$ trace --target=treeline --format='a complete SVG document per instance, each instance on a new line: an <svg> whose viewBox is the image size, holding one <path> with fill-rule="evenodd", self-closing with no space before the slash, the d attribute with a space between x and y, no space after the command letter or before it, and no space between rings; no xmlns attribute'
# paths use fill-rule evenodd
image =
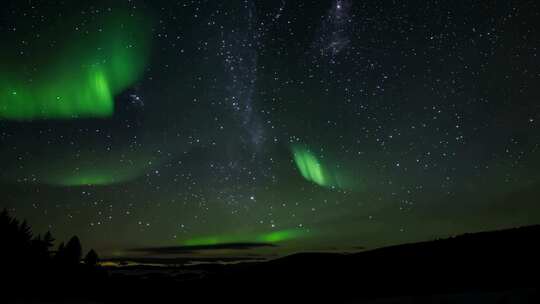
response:
<svg viewBox="0 0 540 304"><path fill-rule="evenodd" d="M0 214L0 280L7 283L6 287L10 287L4 295L8 298L16 298L20 297L29 298L59 298L73 294L79 294L84 291L85 285L95 285L102 282L107 273L98 266L99 259L97 253L92 249L88 251L84 258L81 242L77 236L73 236L67 243L61 242L58 247L54 249L55 239L49 230L44 234L34 234L29 224L25 221L21 221L10 215L5 208ZM45 290L57 290L46 294ZM20 292L27 289L29 292L25 294Z"/></svg>
<svg viewBox="0 0 540 304"><path fill-rule="evenodd" d="M43 236L40 234L34 236L31 228L25 220L21 222L17 219L11 216L5 208L0 214L0 239L3 244L0 254L0 259L13 265L42 265L46 263L55 263L63 266L76 265L80 264L82 256L82 247L78 236L73 236L65 245L63 241L56 250L52 250L55 240L49 230ZM90 266L96 266L99 260L96 252L92 248L86 255L83 262Z"/></svg>

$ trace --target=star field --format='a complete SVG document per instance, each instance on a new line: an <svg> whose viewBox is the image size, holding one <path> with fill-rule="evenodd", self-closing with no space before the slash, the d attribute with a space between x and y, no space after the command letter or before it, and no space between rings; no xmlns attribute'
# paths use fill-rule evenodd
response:
<svg viewBox="0 0 540 304"><path fill-rule="evenodd" d="M348 250L430 239L467 232L539 223L540 108L539 5L534 1L362 1L350 0L308 1L134 1L95 1L94 3L8 1L2 4L0 21L0 119L0 206L27 220L39 231L49 229L62 240L74 234L106 256L123 256L129 248L228 242L269 242L277 245L253 250L269 255L305 250Z"/></svg>

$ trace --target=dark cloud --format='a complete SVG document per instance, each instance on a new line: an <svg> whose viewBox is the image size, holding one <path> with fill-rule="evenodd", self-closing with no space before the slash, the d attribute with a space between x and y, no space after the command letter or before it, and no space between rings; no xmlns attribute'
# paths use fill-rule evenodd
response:
<svg viewBox="0 0 540 304"><path fill-rule="evenodd" d="M364 246L355 246L353 247L352 248L352 249L359 250L364 250L368 249Z"/></svg>
<svg viewBox="0 0 540 304"><path fill-rule="evenodd" d="M167 258L153 257L134 257L127 256L123 257L117 257L109 259L103 261L119 263L117 264L121 265L126 266L130 265L134 263L136 264L160 266L163 265L187 265L191 263L219 263L242 262L258 262L268 260L264 257L251 257L247 256L243 257L178 257Z"/></svg>
<svg viewBox="0 0 540 304"><path fill-rule="evenodd" d="M264 243L225 243L221 244L207 245L185 246L178 246L156 247L146 247L129 249L128 251L133 252L138 252L145 253L151 255L176 254L187 253L196 253L200 251L223 250L223 249L238 250L246 250L264 247L276 247L276 244Z"/></svg>

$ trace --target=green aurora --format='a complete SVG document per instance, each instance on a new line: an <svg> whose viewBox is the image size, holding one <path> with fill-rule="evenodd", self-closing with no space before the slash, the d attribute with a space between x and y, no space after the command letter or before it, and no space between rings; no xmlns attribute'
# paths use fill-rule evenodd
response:
<svg viewBox="0 0 540 304"><path fill-rule="evenodd" d="M149 151L142 151L132 152L122 149L113 151L109 154L102 152L87 152L80 154L79 158L75 157L69 152L56 152L60 156L56 159L47 159L45 162L40 159L28 160L29 166L23 170L17 170L17 167L6 165L4 171L0 172L0 180L7 181L25 181L29 183L37 183L52 186L68 187L91 186L106 186L124 183L132 181L142 176L147 172L165 160Z"/></svg>
<svg viewBox="0 0 540 304"><path fill-rule="evenodd" d="M51 54L47 54L45 45L40 47L45 50L39 52L44 58L36 59L32 62L14 60L2 65L0 75L0 119L24 121L40 119L69 119L95 117L100 118L112 116L114 111L114 96L127 88L141 77L147 62L149 41L149 23L136 16L120 13L113 13L81 28L75 33L65 33L66 43ZM45 35L51 41L58 33L50 32ZM3 51L0 55L8 57ZM75 27L66 25L66 29Z"/></svg>
<svg viewBox="0 0 540 304"><path fill-rule="evenodd" d="M349 177L341 170L327 165L322 162L320 157L319 157L309 149L302 146L297 145L292 147L292 152L295 163L300 173L303 177L305 179L320 186L330 188L348 189L354 187L353 179Z"/></svg>
<svg viewBox="0 0 540 304"><path fill-rule="evenodd" d="M60 175L46 177L45 183L52 185L69 187L80 186L104 186L117 184L130 181L134 179L140 175L142 171L142 168L128 168L121 170L117 170L109 168L100 168L92 169L89 168L78 171L74 171Z"/></svg>
<svg viewBox="0 0 540 304"><path fill-rule="evenodd" d="M49 166L42 168L42 175L41 182L48 185L68 187L87 186L105 186L118 184L128 182L134 180L143 175L154 166L160 164L159 160L148 153L142 152L138 153L126 153L131 159L120 163L115 157L107 157L100 154L83 156L86 159L79 161L71 160L62 165L58 162L54 162ZM101 160L99 164L92 164L90 160L96 158Z"/></svg>
<svg viewBox="0 0 540 304"><path fill-rule="evenodd" d="M243 234L220 235L195 238L186 240L183 244L185 246L216 245L220 244L248 242L265 243L271 243L273 244L308 236L309 232L304 230L296 229L288 229L286 230L282 230L258 234Z"/></svg>

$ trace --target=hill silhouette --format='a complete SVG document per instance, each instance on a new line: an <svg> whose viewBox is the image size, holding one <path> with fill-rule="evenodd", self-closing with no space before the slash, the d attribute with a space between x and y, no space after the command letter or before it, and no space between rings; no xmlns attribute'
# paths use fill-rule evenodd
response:
<svg viewBox="0 0 540 304"><path fill-rule="evenodd" d="M540 226L531 226L514 229L467 234L440 240L387 247L353 254L325 253L300 253L264 262L249 262L230 265L192 266L191 270L199 269L209 271L206 275L193 280L175 281L166 277L140 281L132 279L128 285L132 287L139 284L142 292L135 298L144 299L146 290L153 294L147 300L170 296L169 290L181 291L182 295L204 301L218 300L237 303L251 302L264 303L276 303L297 301L306 302L342 303L392 297L409 297L416 298L439 294L471 294L515 291L524 292L526 300L539 299L535 277L540 271L540 249L537 245Z"/></svg>
<svg viewBox="0 0 540 304"><path fill-rule="evenodd" d="M5 211L0 214L0 235L4 241L1 253L2 270L1 275L6 292L0 294L0 302L21 301L67 301L91 300L98 303L167 303L171 300L205 303L210 301L242 303L280 303L287 302L358 303L390 298L412 302L436 295L457 295L466 301L490 294L499 299L496 303L540 303L537 279L540 269L539 225L496 231L465 234L445 239L387 247L356 253L336 253L306 252L266 261L255 261L232 264L216 263L178 267L132 267L125 269L132 275L123 275L98 267L98 254L91 249L82 262L82 245L75 235L65 244L61 243L56 251L51 249L54 240L51 233L34 237L29 225L13 218Z"/></svg>

